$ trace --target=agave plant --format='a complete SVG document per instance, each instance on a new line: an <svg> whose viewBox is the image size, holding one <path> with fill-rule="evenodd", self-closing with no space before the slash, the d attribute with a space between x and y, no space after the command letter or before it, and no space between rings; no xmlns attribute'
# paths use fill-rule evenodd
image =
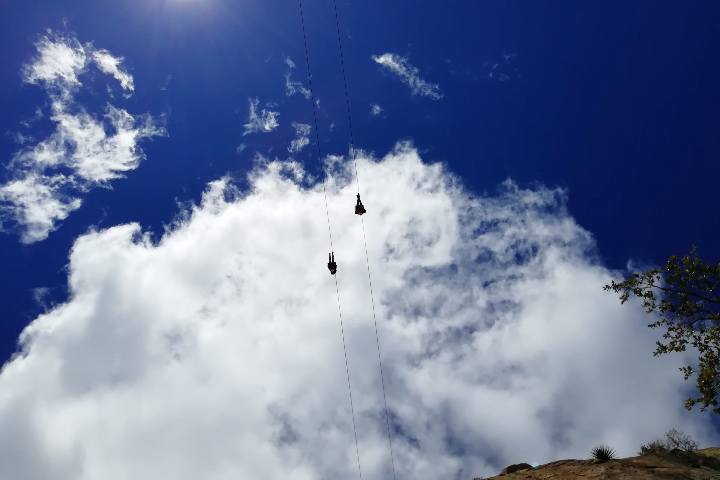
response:
<svg viewBox="0 0 720 480"><path fill-rule="evenodd" d="M600 461L606 461L611 460L615 458L615 451L608 446L604 445L599 446L592 449L591 453L594 459Z"/></svg>

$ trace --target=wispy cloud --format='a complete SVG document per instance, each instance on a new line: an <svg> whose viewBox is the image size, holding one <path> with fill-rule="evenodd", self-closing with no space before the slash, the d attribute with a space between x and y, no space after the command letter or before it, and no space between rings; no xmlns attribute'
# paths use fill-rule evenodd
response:
<svg viewBox="0 0 720 480"><path fill-rule="evenodd" d="M73 36L61 35L50 31L36 42L37 56L22 69L24 82L42 87L50 98L50 118L56 129L46 138L33 145L26 145L13 156L9 164L10 181L0 187L0 217L15 224L21 229L21 242L32 243L45 239L57 224L82 205L81 195L98 186L108 186L110 181L123 177L126 172L134 170L145 157L137 143L143 139L166 134L165 130L149 115L134 116L123 109L107 104L103 116L94 116L75 101L75 93L82 87L81 76L92 65L116 79L124 91L131 93L134 89L133 77L122 68L122 58L114 56L106 50L97 50L90 43L82 44Z"/></svg>
<svg viewBox="0 0 720 480"><path fill-rule="evenodd" d="M308 145L309 145L310 141L309 137L311 130L311 126L308 124L293 122L292 125L295 130L295 138L291 142L290 146L288 148L289 153L295 153L299 152Z"/></svg>
<svg viewBox="0 0 720 480"><path fill-rule="evenodd" d="M427 97L436 100L443 98L443 94L438 84L431 83L421 78L418 68L410 64L408 59L397 54L391 53L384 53L386 54L372 56L372 59L388 71L395 75L404 83L409 86L413 94Z"/></svg>
<svg viewBox="0 0 720 480"><path fill-rule="evenodd" d="M114 77L120 84L122 88L130 92L134 92L134 79L130 74L121 68L123 57L115 57L106 50L102 49L93 52L93 59L100 70L105 73Z"/></svg>
<svg viewBox="0 0 720 480"><path fill-rule="evenodd" d="M259 109L259 98L249 98L249 106L248 121L244 125L244 136L249 134L261 132L269 133L279 126L278 118L280 114L278 112L269 110L265 108Z"/></svg>
<svg viewBox="0 0 720 480"><path fill-rule="evenodd" d="M36 121L43 119L45 115L43 111L40 107L37 107L33 116L20 121L20 125L26 128L30 128Z"/></svg>
<svg viewBox="0 0 720 480"><path fill-rule="evenodd" d="M87 49L75 37L64 37L48 31L48 35L43 36L35 45L37 50L37 58L23 68L23 77L25 82L32 84L43 84L47 89L52 89L54 94L67 92L70 88L82 85L78 77L86 69Z"/></svg>
<svg viewBox="0 0 720 480"><path fill-rule="evenodd" d="M285 76L286 96L292 96L296 94L300 94L304 97L309 100L311 97L311 92L301 81L297 81L292 79L292 73L296 66L294 62L290 57L286 57L285 62L289 69Z"/></svg>
<svg viewBox="0 0 720 480"><path fill-rule="evenodd" d="M80 208L82 203L73 178L61 174L49 175L31 170L0 187L0 204L4 218L8 216L17 224L22 227L21 241L26 244L44 240L59 222L67 218L71 212Z"/></svg>
<svg viewBox="0 0 720 480"><path fill-rule="evenodd" d="M173 75L172 74L168 74L163 84L160 88L161 91L167 91L173 79Z"/></svg>
<svg viewBox="0 0 720 480"><path fill-rule="evenodd" d="M8 133L18 145L24 145L30 143L34 141L34 137L25 134L21 132L10 132Z"/></svg>
<svg viewBox="0 0 720 480"><path fill-rule="evenodd" d="M507 53L496 59L487 61L483 63L483 67L485 70L487 79L501 83L517 79L521 77L521 75L515 63L516 53Z"/></svg>
<svg viewBox="0 0 720 480"><path fill-rule="evenodd" d="M51 289L48 287L37 287L32 289L32 293L33 299L37 305L44 309L49 309L50 305L50 299Z"/></svg>

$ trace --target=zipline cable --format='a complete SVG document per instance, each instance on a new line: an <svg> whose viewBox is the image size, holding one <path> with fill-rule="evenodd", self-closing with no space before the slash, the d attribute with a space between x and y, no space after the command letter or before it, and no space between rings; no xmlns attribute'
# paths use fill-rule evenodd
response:
<svg viewBox="0 0 720 480"><path fill-rule="evenodd" d="M357 431L353 401L348 357L345 338L341 304L337 276L333 275L335 282L339 321L345 364L349 401L351 412L357 463L359 478L362 480L362 474L359 451ZM308 45L305 24L302 0L298 0L299 13L303 38L308 83L308 87L310 92L315 130L315 138L318 158L322 160L321 148L319 139L317 111L312 81L312 76L310 66ZM326 183L327 179L323 180L323 190L328 229L330 247L333 252L334 250L331 223L330 219L327 195Z"/></svg>
<svg viewBox="0 0 720 480"><path fill-rule="evenodd" d="M379 334L375 305L372 278L368 250L368 246L365 226L362 214L360 217L361 221L364 244L369 287L375 333L379 371L380 375L384 406L389 450L393 475L393 479L397 480L393 449L392 446L392 438L388 405L385 385ZM340 64L342 73L346 105L350 143L350 150L353 160L358 196L360 193L360 182L358 172L353 130L350 99L342 45L339 15L336 0L332 0L335 17L338 45Z"/></svg>

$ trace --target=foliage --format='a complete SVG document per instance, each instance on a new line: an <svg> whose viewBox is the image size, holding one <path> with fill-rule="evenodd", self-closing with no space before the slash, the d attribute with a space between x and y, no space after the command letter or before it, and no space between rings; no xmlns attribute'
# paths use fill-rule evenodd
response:
<svg viewBox="0 0 720 480"><path fill-rule="evenodd" d="M690 436L673 428L666 433L666 445L670 450L675 448L689 452L697 450L698 445Z"/></svg>
<svg viewBox="0 0 720 480"><path fill-rule="evenodd" d="M641 445L640 455L645 455L655 453L662 453L674 449L679 449L688 452L694 452L698 446L696 442L688 435L673 428L665 433L666 440L654 440L646 444Z"/></svg>
<svg viewBox="0 0 720 480"><path fill-rule="evenodd" d="M600 461L607 461L611 460L615 458L615 451L608 446L604 445L599 446L592 449L591 453L594 459Z"/></svg>
<svg viewBox="0 0 720 480"><path fill-rule="evenodd" d="M648 314L656 313L660 318L647 326L654 328L668 326L663 338L667 341L657 341L654 356L671 352L685 352L688 342L699 351L699 370L697 374L697 389L700 393L699 397L685 400L685 408L690 411L694 405L702 403L701 411L706 411L709 406L715 414L720 414L720 407L717 396L720 385L720 264L704 263L693 246L690 253L682 258L671 256L663 268L650 269L641 273L634 273L621 282L613 281L603 289L619 294L621 303L625 303L632 296L637 297ZM680 367L686 380L696 372L692 366Z"/></svg>
<svg viewBox="0 0 720 480"><path fill-rule="evenodd" d="M642 444L640 450L639 455L647 455L655 453L662 453L667 451L665 444L662 440L654 440L646 444Z"/></svg>

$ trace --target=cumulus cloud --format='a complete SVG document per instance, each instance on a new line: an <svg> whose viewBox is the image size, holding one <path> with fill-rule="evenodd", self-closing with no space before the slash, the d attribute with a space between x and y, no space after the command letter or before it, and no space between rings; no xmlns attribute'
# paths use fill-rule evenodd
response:
<svg viewBox="0 0 720 480"><path fill-rule="evenodd" d="M297 67L293 60L288 56L285 61L285 62L289 69L285 76L286 96L292 96L296 94L300 94L307 99L311 99L312 94L309 88L305 87L301 81L293 80L292 77L292 71Z"/></svg>
<svg viewBox="0 0 720 480"><path fill-rule="evenodd" d="M376 104L371 104L370 109L370 113L372 116L376 116L380 115L383 111L383 109L380 105Z"/></svg>
<svg viewBox="0 0 720 480"><path fill-rule="evenodd" d="M425 96L434 100L439 100L444 96L438 84L431 83L421 78L418 68L410 64L407 58L397 54L391 53L384 53L386 54L372 56L372 59L386 70L398 77L404 83L410 88L413 95Z"/></svg>
<svg viewBox="0 0 720 480"><path fill-rule="evenodd" d="M311 126L308 124L293 122L292 125L295 131L295 138L291 142L290 146L288 148L289 153L295 153L299 152L307 146L310 142L309 136L311 131Z"/></svg>
<svg viewBox="0 0 720 480"><path fill-rule="evenodd" d="M36 44L37 56L22 69L25 82L43 87L50 99L51 120L56 128L49 136L33 145L23 142L23 148L15 153L9 163L10 180L0 187L0 217L17 225L21 231L21 242L31 243L43 240L73 211L81 207L81 194L100 186L109 186L110 181L123 177L126 172L136 169L145 156L139 145L140 140L166 134L165 130L149 115L134 116L125 110L107 103L103 116L93 115L75 101L75 93L83 86L80 79L90 64L95 64L101 71L114 77L126 91L132 92L134 88L133 78L121 68L122 58L115 57L106 50L97 50L90 44L81 44L76 38L48 32Z"/></svg>
<svg viewBox="0 0 720 480"><path fill-rule="evenodd" d="M248 121L244 125L244 136L249 134L261 132L269 133L279 126L278 118L280 114L278 112L265 109L259 109L259 98L249 98L249 108Z"/></svg>
<svg viewBox="0 0 720 480"><path fill-rule="evenodd" d="M249 190L240 193L225 179L211 183L201 201L155 244L133 223L84 235L75 242L68 262L70 299L35 319L21 334L21 351L0 373L0 477L29 480L253 478L302 480L352 477L356 467L334 282L325 268L328 245L322 186L305 183L298 163L264 162L250 176ZM382 159L357 158L364 177L368 245L382 346L396 466L401 479L469 478L493 474L509 463L586 456L591 447L606 441L622 455L633 454L641 444L675 425L705 443L710 437L708 420L682 410L683 382L676 368L687 358L652 357L655 336L639 307L623 306L600 288L614 274L595 262L593 239L566 212L564 191L544 188L524 189L506 181L495 195L478 196L469 192L439 164L424 164L413 148L405 143ZM355 198L351 163L334 159L327 164L333 173L326 185L332 223L363 473L368 478L391 479L361 229L352 209Z"/></svg>

